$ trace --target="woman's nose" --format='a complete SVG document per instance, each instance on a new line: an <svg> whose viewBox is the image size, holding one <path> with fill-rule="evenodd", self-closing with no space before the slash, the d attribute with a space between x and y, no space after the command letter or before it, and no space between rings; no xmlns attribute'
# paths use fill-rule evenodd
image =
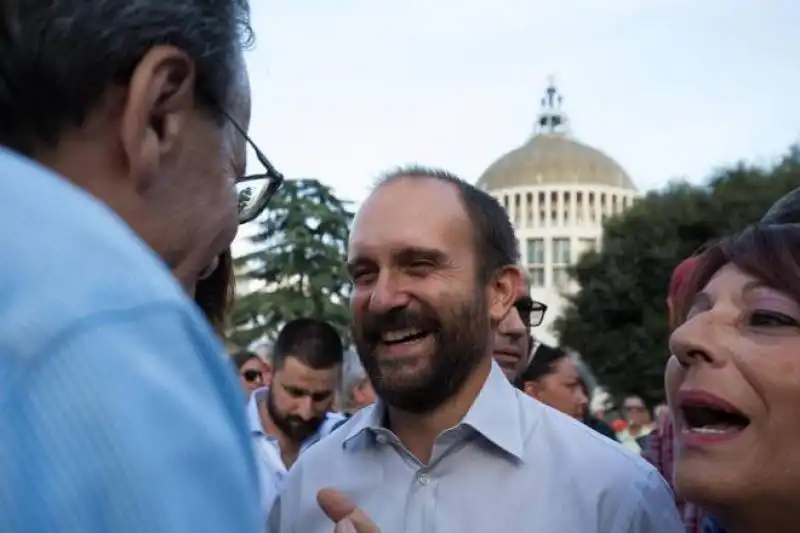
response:
<svg viewBox="0 0 800 533"><path fill-rule="evenodd" d="M674 331L670 337L669 345L671 350L682 366L702 363L711 364L719 364L725 359L725 351L722 347L720 336L724 334L719 325L715 323L710 313L704 313L686 321Z"/></svg>

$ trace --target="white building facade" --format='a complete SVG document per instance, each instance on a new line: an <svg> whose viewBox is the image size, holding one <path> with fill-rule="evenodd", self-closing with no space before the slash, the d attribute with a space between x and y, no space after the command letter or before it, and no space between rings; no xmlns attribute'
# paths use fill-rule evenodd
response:
<svg viewBox="0 0 800 533"><path fill-rule="evenodd" d="M543 99L535 133L524 145L504 155L489 167L479 179L477 185L494 196L506 209L519 241L522 261L530 276L532 298L549 306L543 324L534 332L539 340L552 345L558 345L552 326L556 318L562 315L566 302L564 295L577 290L577 286L569 281L568 268L576 263L584 252L601 247L604 221L608 218L622 213L633 205L639 196L637 189L620 165L601 152L577 141L570 135L567 118L561 109L562 99L551 82Z"/></svg>

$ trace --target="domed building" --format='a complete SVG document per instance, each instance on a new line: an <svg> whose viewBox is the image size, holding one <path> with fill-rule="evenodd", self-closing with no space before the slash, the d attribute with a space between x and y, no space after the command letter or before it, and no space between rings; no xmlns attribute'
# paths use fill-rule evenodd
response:
<svg viewBox="0 0 800 533"><path fill-rule="evenodd" d="M534 134L526 143L502 156L486 169L476 184L491 194L506 208L519 240L523 262L530 276L533 298L549 306L543 325L535 333L539 339L549 344L556 344L552 323L563 312L565 301L563 295L578 289L569 279L567 270L585 251L598 248L602 242L603 222L609 217L622 213L632 205L639 195L632 180L620 165L604 153L574 139L570 133L567 116L562 110L563 99L551 81L542 100Z"/></svg>

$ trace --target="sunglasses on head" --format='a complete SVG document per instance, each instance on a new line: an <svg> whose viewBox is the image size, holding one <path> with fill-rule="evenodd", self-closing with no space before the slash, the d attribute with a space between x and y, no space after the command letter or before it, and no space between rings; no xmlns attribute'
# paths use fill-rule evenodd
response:
<svg viewBox="0 0 800 533"><path fill-rule="evenodd" d="M534 327L538 326L542 323L547 307L545 304L534 300L528 296L523 296L515 301L514 305L519 315L521 320L526 327Z"/></svg>
<svg viewBox="0 0 800 533"><path fill-rule="evenodd" d="M241 374L245 380L250 383L262 380L263 377L260 371L254 370L247 370Z"/></svg>

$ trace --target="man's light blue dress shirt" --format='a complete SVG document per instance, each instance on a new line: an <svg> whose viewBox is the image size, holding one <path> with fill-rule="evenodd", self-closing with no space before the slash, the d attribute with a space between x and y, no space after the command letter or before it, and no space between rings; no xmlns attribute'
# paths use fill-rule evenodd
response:
<svg viewBox="0 0 800 533"><path fill-rule="evenodd" d="M221 346L194 304L185 295L159 259L106 207L48 170L0 148L0 531L4 533L254 533L263 530L263 515L259 512L257 475L243 407L244 399Z"/></svg>
<svg viewBox="0 0 800 533"><path fill-rule="evenodd" d="M260 419L258 407L259 403L266 400L269 389L265 387L252 392L247 407L247 418L256 451L261 490L261 501L262 509L268 515L271 508L282 487L284 479L288 471L282 459L278 439L264 432ZM337 413L329 412L320 427L301 444L300 454L304 453L307 449L335 430L345 419L344 415Z"/></svg>
<svg viewBox="0 0 800 533"><path fill-rule="evenodd" d="M512 386L495 363L489 377L462 423L442 433L436 440L429 465L422 465L382 423L385 409L380 402L358 412L338 430L306 452L289 473L270 516L270 533L331 533L333 525L317 506L316 491L326 487L338 488L359 504L381 529L381 533L680 533L684 531L668 485L652 466L594 430L524 395Z"/></svg>

